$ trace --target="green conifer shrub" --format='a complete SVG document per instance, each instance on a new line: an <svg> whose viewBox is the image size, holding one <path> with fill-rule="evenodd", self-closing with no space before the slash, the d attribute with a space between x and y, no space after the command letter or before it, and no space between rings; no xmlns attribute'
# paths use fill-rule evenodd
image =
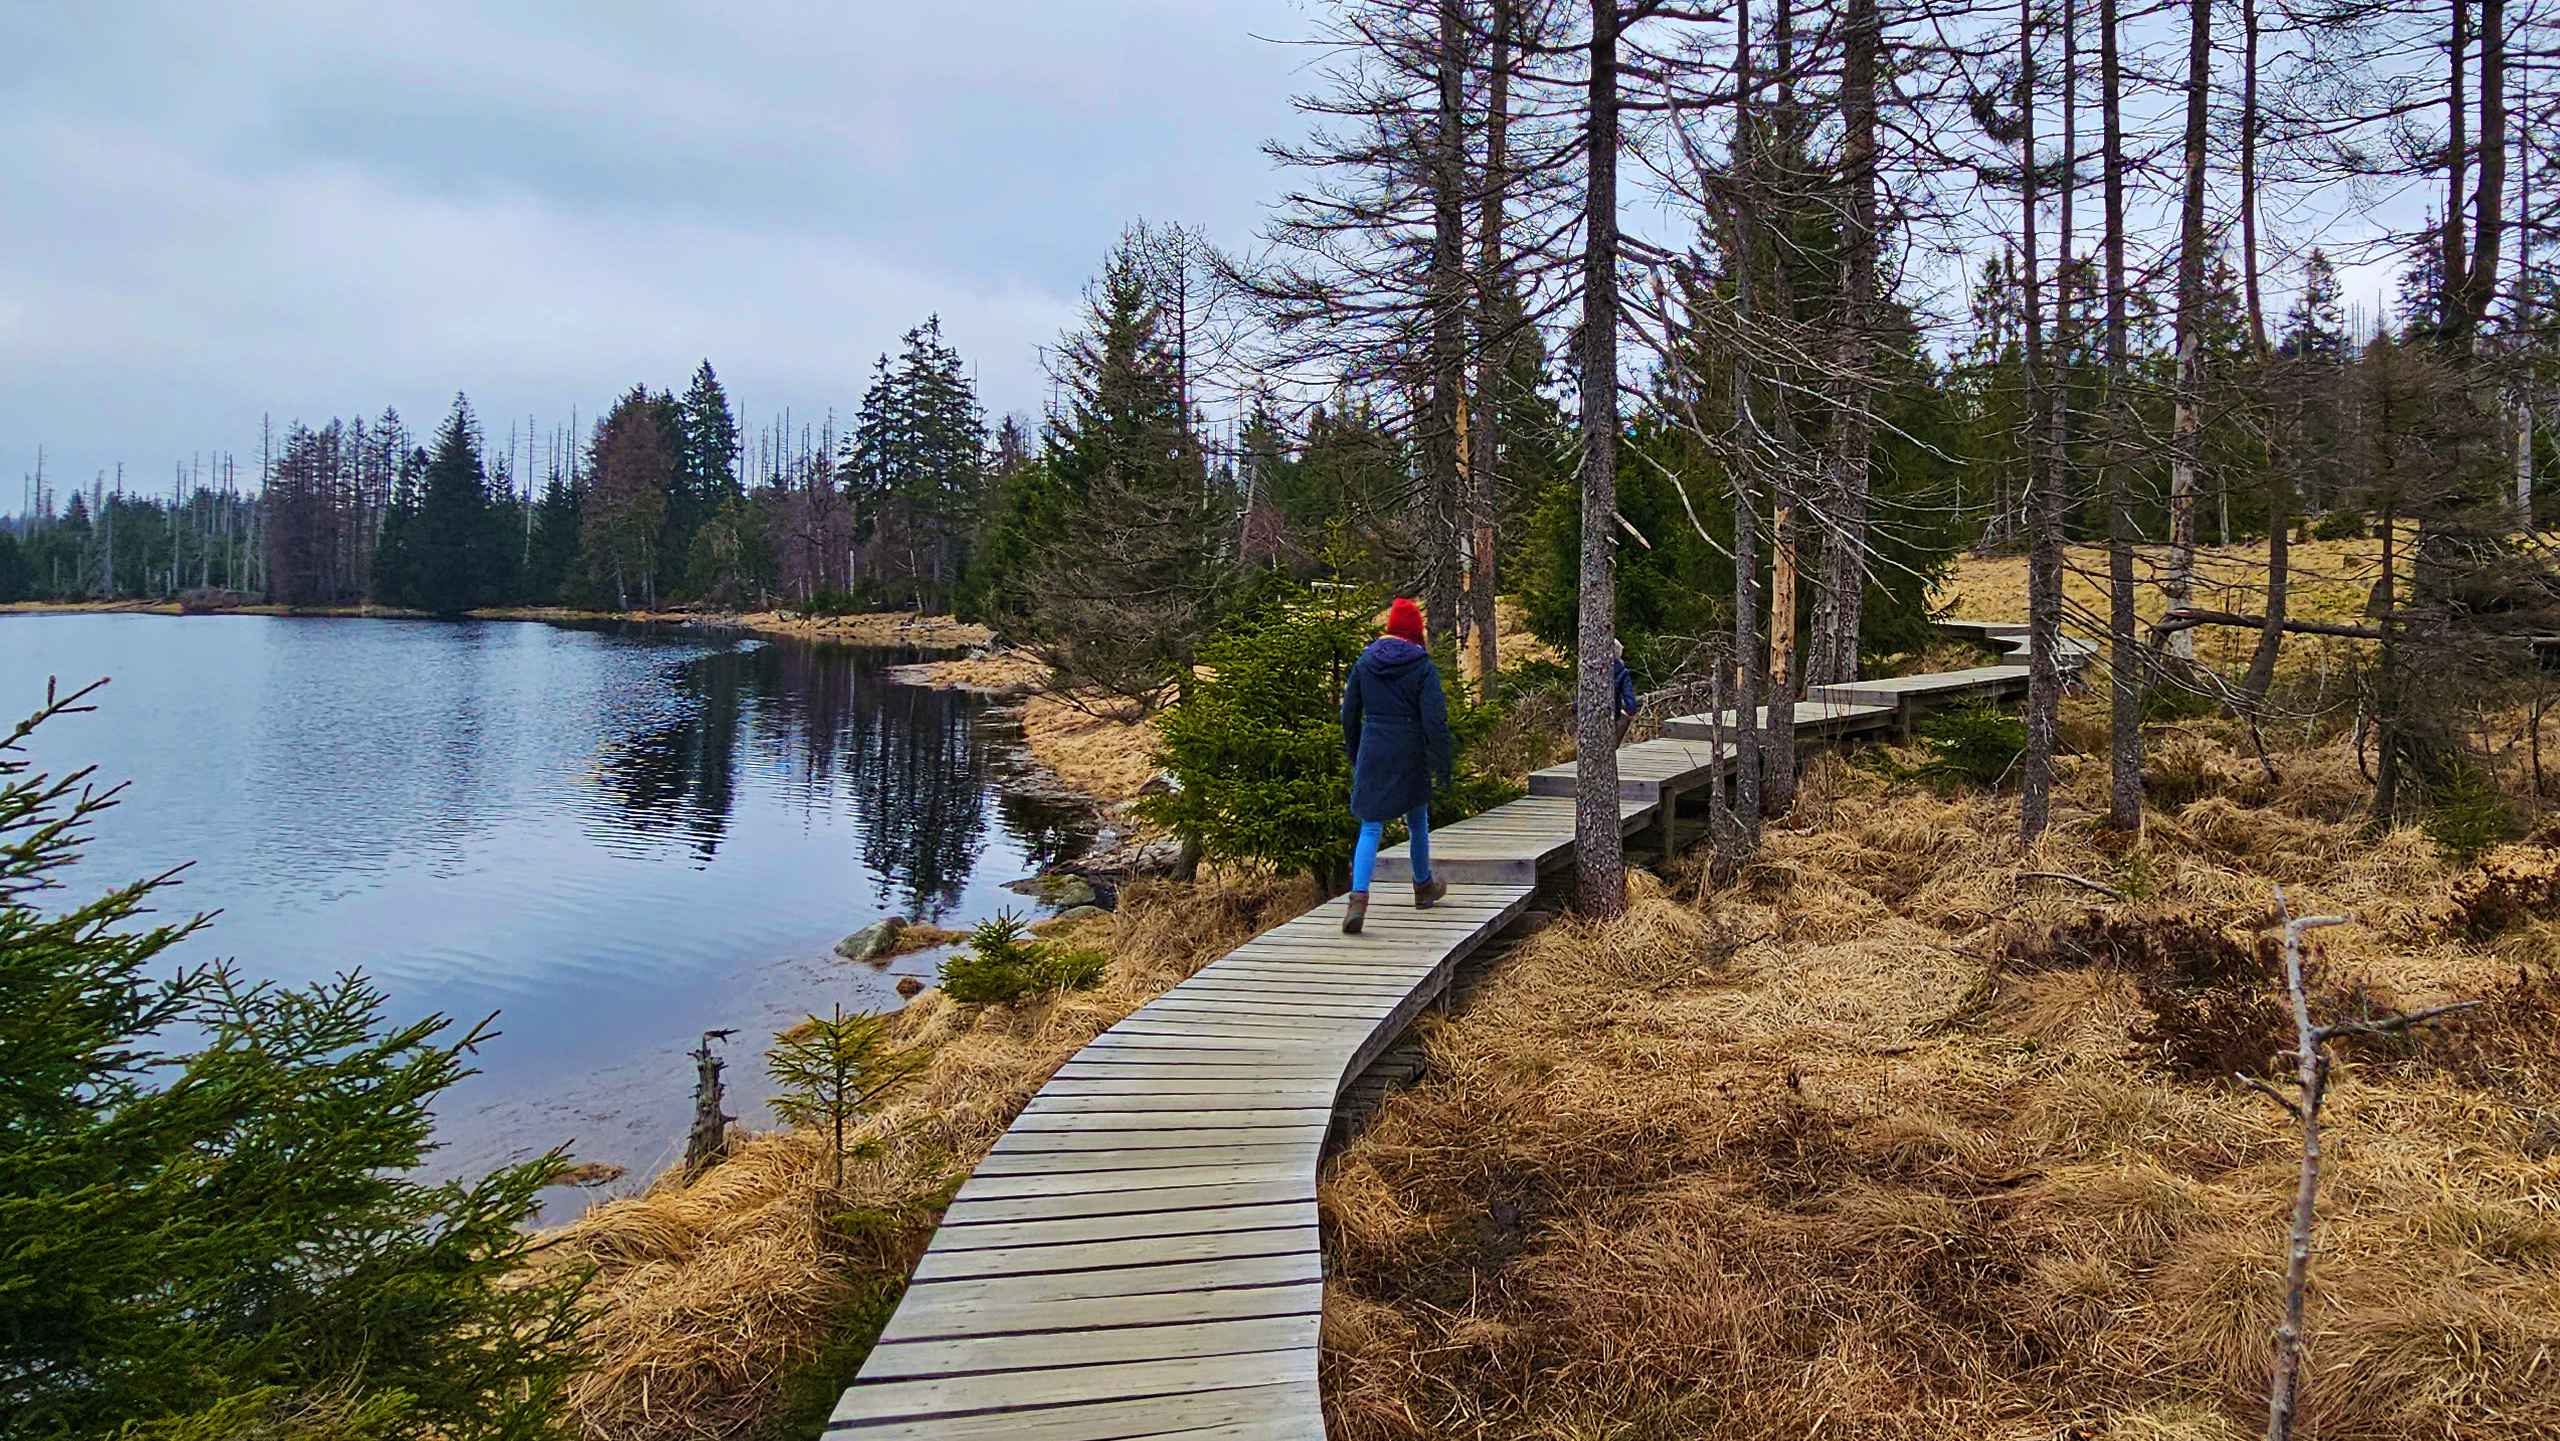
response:
<svg viewBox="0 0 2560 1441"><path fill-rule="evenodd" d="M2011 773L2027 745L2024 724L2018 717L1989 705L1968 705L1939 710L1920 719L1915 728L1926 755L1908 774L1944 788L1958 785L1997 786Z"/></svg>
<svg viewBox="0 0 2560 1441"><path fill-rule="evenodd" d="M833 1186L843 1188L844 1131L885 1094L917 1073L926 1058L919 1050L891 1045L888 1014L845 1015L839 1006L828 1019L812 1015L779 1036L768 1056L768 1072L778 1090L769 1103L776 1116L789 1125L832 1131Z"/></svg>
<svg viewBox="0 0 2560 1441"><path fill-rule="evenodd" d="M1107 958L1101 951L1035 938L1019 915L1008 911L974 928L968 949L945 960L940 986L952 999L973 1004L1008 1004L1032 996L1054 994L1061 991L1090 989L1099 983L1107 967Z"/></svg>
<svg viewBox="0 0 2560 1441"><path fill-rule="evenodd" d="M145 924L175 872L65 904L62 879L117 790L92 787L87 769L57 778L34 771L23 744L41 722L81 707L84 691L56 698L0 741L0 1411L12 1436L527 1438L553 1435L559 1393L579 1361L579 1273L526 1267L532 1238L518 1228L565 1165L558 1152L469 1181L424 1182L414 1172L432 1149L432 1107L492 1031L432 1016L402 1025L384 1020L382 994L354 973L296 990L246 982L225 963L172 968L166 954L208 919Z"/></svg>
<svg viewBox="0 0 2560 1441"><path fill-rule="evenodd" d="M1375 592L1342 585L1318 591L1282 584L1202 646L1202 668L1159 719L1159 761L1179 784L1170 791L1141 798L1140 814L1198 844L1202 857L1311 874L1329 891L1341 890L1357 830L1347 808L1352 774L1339 722L1342 689L1363 648L1375 637L1374 620L1386 598ZM1518 795L1519 787L1477 765L1475 753L1502 716L1499 706L1478 703L1450 654L1437 655L1457 757L1452 775L1430 801L1435 823L1461 819Z"/></svg>

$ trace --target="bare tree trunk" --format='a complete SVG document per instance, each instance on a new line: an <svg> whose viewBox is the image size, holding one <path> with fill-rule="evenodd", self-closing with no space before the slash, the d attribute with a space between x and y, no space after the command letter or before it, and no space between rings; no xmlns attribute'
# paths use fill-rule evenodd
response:
<svg viewBox="0 0 2560 1441"><path fill-rule="evenodd" d="M2380 606L2376 621L2382 637L2378 645L2375 715L2377 749L2373 819L2388 825L2396 815L2401 750L2399 650L2396 598L2397 575L2396 496L2387 497L2380 516L2381 544ZM2382 425L2392 424L2386 410Z"/></svg>
<svg viewBox="0 0 2560 1441"><path fill-rule="evenodd" d="M1823 540L1824 570L1811 633L1806 680L1815 686L1856 680L1867 562L1867 513L1872 432L1866 386L1875 364L1872 309L1877 257L1877 71L1882 39L1877 0L1847 0L1842 102L1846 129L1842 166L1848 198L1842 220L1844 245L1831 444L1827 478L1828 533Z"/></svg>
<svg viewBox="0 0 2560 1441"><path fill-rule="evenodd" d="M733 1119L723 1113L724 1099L721 1076L725 1063L712 1051L712 1042L731 1034L724 1030L704 1033L698 1046L690 1055L696 1064L695 1113L687 1145L684 1173L689 1181L726 1154L726 1124Z"/></svg>
<svg viewBox="0 0 2560 1441"><path fill-rule="evenodd" d="M1735 147L1731 218L1738 340L1733 360L1734 462L1730 467L1734 525L1732 548L1735 571L1734 649L1737 667L1735 789L1734 803L1737 861L1757 851L1763 815L1760 720L1756 712L1762 703L1765 657L1758 638L1758 516L1751 473L1759 441L1748 347L1758 314L1757 178L1759 150L1750 102L1753 67L1749 0L1736 0Z"/></svg>
<svg viewBox="0 0 2560 1441"><path fill-rule="evenodd" d="M1464 387L1467 282L1464 251L1465 156L1462 107L1465 70L1465 19L1462 0L1438 0L1438 109L1433 191L1434 236L1429 261L1431 376L1429 427L1425 447L1430 469L1429 565L1426 574L1426 612L1432 640L1454 634L1459 616L1459 528L1462 511L1458 411Z"/></svg>
<svg viewBox="0 0 2560 1441"><path fill-rule="evenodd" d="M1793 701L1796 694L1795 651L1797 636L1798 523L1793 473L1800 447L1794 411L1793 367L1780 360L1779 382L1768 391L1775 453L1780 462L1774 473L1766 714L1761 736L1764 814L1781 815L1792 807L1795 785ZM1782 230L1794 215L1798 192L1793 77L1795 61L1792 0L1777 0L1774 21L1776 87L1770 146L1761 151L1758 194ZM1789 355L1797 332L1788 246L1769 246L1763 311L1789 341Z"/></svg>
<svg viewBox="0 0 2560 1441"><path fill-rule="evenodd" d="M2123 450L2129 430L2127 285L2118 0L2100 0L2102 143L2106 312L2106 480L2109 534L2110 824L2122 832L2138 830L2142 819L2141 667L2146 659L2137 636L2130 481Z"/></svg>
<svg viewBox="0 0 2560 1441"><path fill-rule="evenodd" d="M2241 0L2243 47L2241 135L2239 170L2244 291L2259 408L2269 422L2271 446L2269 483L2267 617L2240 688L2248 706L2258 708L2270 687L2283 642L2283 621L2288 602L2293 473L2298 463L2298 451L2272 432L2275 407L2266 403L2273 362L2263 312L2258 235L2257 160L2260 123L2258 94L2261 33L2258 0Z"/></svg>
<svg viewBox="0 0 2560 1441"><path fill-rule="evenodd" d="M2060 680L2058 657L2061 563L2061 485L2049 444L2045 409L2052 392L2046 371L2037 222L2040 159L2036 146L2037 87L2032 0L2020 0L2021 176L2020 232L2025 336L2026 434L2031 542L2029 573L2030 681L2020 805L2021 842L2032 844L2049 824Z"/></svg>
<svg viewBox="0 0 2560 1441"><path fill-rule="evenodd" d="M1486 154L1481 193L1479 279L1476 289L1478 357L1469 472L1473 536L1470 592L1480 675L1489 684L1498 667L1496 565L1499 447L1498 388L1506 383L1504 359L1510 351L1508 306L1497 309L1496 300L1506 298L1503 247L1507 195L1509 74L1514 13L1512 0L1494 0L1487 80Z"/></svg>
<svg viewBox="0 0 2560 1441"><path fill-rule="evenodd" d="M1618 440L1618 153L1617 0L1593 0L1587 112L1582 391L1581 543L1578 633L1576 853L1579 906L1586 915L1605 918L1622 914L1626 901L1615 745L1614 662L1615 469Z"/></svg>
<svg viewBox="0 0 2560 1441"><path fill-rule="evenodd" d="M2179 259L2176 286L2176 367L2171 445L2171 550L2166 585L2166 607L2176 610L2191 605L2197 540L2195 507L2202 461L2200 411L2203 370L2202 339L2206 242L2205 204L2211 53L2211 5L2208 0L2187 0L2190 16ZM2169 643L2169 652L2181 661L2193 660L2193 632L2176 632Z"/></svg>
<svg viewBox="0 0 2560 1441"><path fill-rule="evenodd" d="M2530 148L2526 144L2518 169L2517 273L2514 303L2514 327L2519 339L2519 374L2514 390L2514 443L2512 489L2516 525L2527 532L2533 528L2533 458L2535 391L2533 372L2533 278L2531 268L2534 215L2531 183L2533 170ZM2521 92L2519 100L2520 130L2531 124L2530 65L2520 67Z"/></svg>

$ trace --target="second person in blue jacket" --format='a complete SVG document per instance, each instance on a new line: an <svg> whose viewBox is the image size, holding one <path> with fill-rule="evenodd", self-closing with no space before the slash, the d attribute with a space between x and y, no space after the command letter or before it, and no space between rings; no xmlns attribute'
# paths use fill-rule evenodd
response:
<svg viewBox="0 0 2560 1441"><path fill-rule="evenodd" d="M1455 755L1441 679L1423 644L1424 624L1419 607L1409 598L1397 597L1390 608L1384 635L1366 647L1345 684L1341 706L1342 728L1353 769L1351 810L1360 823L1343 926L1345 933L1358 934L1364 923L1372 877L1386 822L1402 817L1408 825L1416 907L1429 908L1446 894L1446 885L1431 876L1428 845L1428 801L1435 784L1449 779Z"/></svg>

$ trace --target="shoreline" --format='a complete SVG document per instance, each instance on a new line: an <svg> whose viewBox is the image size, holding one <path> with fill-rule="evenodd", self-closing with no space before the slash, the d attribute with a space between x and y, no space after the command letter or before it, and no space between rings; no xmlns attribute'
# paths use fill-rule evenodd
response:
<svg viewBox="0 0 2560 1441"><path fill-rule="evenodd" d="M537 606L480 608L463 613L456 619L580 624L646 623L736 630L769 636L848 644L948 648L982 647L993 643L995 635L988 627L948 616L899 611L862 612L838 616L806 616L786 610L737 611L649 610L616 611ZM187 618L243 615L290 618L435 619L429 612L371 604L293 607L263 603L190 609L175 601L68 601L23 601L0 604L0 617L90 614L137 614Z"/></svg>

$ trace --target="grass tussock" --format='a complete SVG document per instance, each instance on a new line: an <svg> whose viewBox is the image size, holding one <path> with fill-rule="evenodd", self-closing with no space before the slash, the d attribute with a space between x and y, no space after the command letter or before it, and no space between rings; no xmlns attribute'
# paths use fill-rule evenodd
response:
<svg viewBox="0 0 2560 1441"><path fill-rule="evenodd" d="M1111 958L1100 985L1010 1006L965 1006L929 990L896 1017L896 1042L928 1052L923 1071L850 1137L844 1189L832 1194L826 1143L811 1133L753 1134L690 1186L671 1173L640 1195L606 1203L550 1236L546 1264L593 1268L591 1337L599 1363L576 1382L567 1407L576 1435L622 1441L813 1434L890 1311L947 1198L1056 1067L1106 1026L1258 931L1296 914L1315 900L1305 882L1219 874L1193 886L1142 882L1123 891L1120 911L1073 927L1074 943L1104 950Z"/></svg>
<svg viewBox="0 0 2560 1441"><path fill-rule="evenodd" d="M2260 1433L2298 1151L2291 1121L2231 1081L2290 1043L2264 937L2279 879L2299 912L2354 911L2363 923L2320 933L2315 1002L2331 1017L2479 998L2481 1009L2415 1036L2347 1047L2332 1100L2303 1433L2329 1439L2560 1435L2560 1062L2560 924L2540 908L2547 849L2488 857L2503 880L2450 860L2418 830L2367 831L2343 749L2279 754L2271 783L2252 750L2200 726L2155 747L2155 764L2189 779L2139 840L2103 832L2104 759L2066 759L2053 833L2022 852L2012 798L1929 788L1886 767L1821 761L1757 862L1720 887L1689 863L1663 884L1638 876L1623 922L1559 922L1501 961L1464 1011L1428 1032L1431 1068L1331 1162L1322 1186L1331 1272L1326 1319L1329 1434L1355 1441L1464 1435L1640 1438L1985 1437L2219 1441ZM2122 898L2026 872L2067 873Z"/></svg>

